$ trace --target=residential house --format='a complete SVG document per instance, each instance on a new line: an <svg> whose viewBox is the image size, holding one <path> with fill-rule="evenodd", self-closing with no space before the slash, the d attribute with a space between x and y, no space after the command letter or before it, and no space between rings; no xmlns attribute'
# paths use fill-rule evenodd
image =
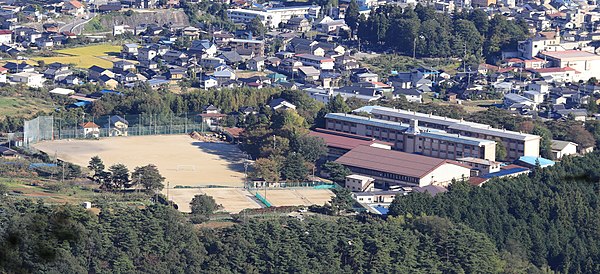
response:
<svg viewBox="0 0 600 274"><path fill-rule="evenodd" d="M349 55L344 55L337 58L335 58L335 67L343 71L349 71L354 69L358 69L360 66L356 59L354 58Z"/></svg>
<svg viewBox="0 0 600 274"><path fill-rule="evenodd" d="M273 99L269 104L270 107L274 110L282 110L291 109L295 110L296 108L297 107L284 99L280 98L276 98L278 99Z"/></svg>
<svg viewBox="0 0 600 274"><path fill-rule="evenodd" d="M404 96L405 97L407 101L412 102L418 103L422 103L423 98L422 93L420 90L413 88L410 88L406 89L394 89L393 94L395 98L396 98L400 96Z"/></svg>
<svg viewBox="0 0 600 274"><path fill-rule="evenodd" d="M19 156L18 152L10 148L4 146L0 146L0 158L7 159L15 159L19 157Z"/></svg>
<svg viewBox="0 0 600 274"><path fill-rule="evenodd" d="M186 71L182 69L171 68L167 73L167 78L171 80L180 80L186 77Z"/></svg>
<svg viewBox="0 0 600 274"><path fill-rule="evenodd" d="M217 48L214 43L208 40L194 40L188 50L189 55L199 56L203 58L211 57L215 56L217 52Z"/></svg>
<svg viewBox="0 0 600 274"><path fill-rule="evenodd" d="M575 143L567 141L553 140L551 142L551 151L554 159L560 160L561 159L565 156L569 155L573 155L577 154L577 149L578 145Z"/></svg>
<svg viewBox="0 0 600 274"><path fill-rule="evenodd" d="M215 67L215 72L213 73L213 77L217 79L217 80L220 84L229 80L234 80L238 79L236 74L232 68L224 65L223 65L216 68Z"/></svg>
<svg viewBox="0 0 600 274"><path fill-rule="evenodd" d="M203 113L198 115L202 118L202 121L212 128L220 124L220 123L223 119L227 117L227 115L225 114L220 113L220 109L219 109L213 105L209 105L204 109Z"/></svg>
<svg viewBox="0 0 600 274"><path fill-rule="evenodd" d="M251 59L247 62L247 68L254 71L263 71L265 67L265 58L260 56L258 56Z"/></svg>
<svg viewBox="0 0 600 274"><path fill-rule="evenodd" d="M144 47L137 50L137 60L141 62L144 61L150 61L154 59L158 54L156 50L153 49L148 47Z"/></svg>
<svg viewBox="0 0 600 274"><path fill-rule="evenodd" d="M283 59L280 64L279 67L280 70L291 75L292 75L298 72L298 68L304 65L300 62L296 60L292 59Z"/></svg>
<svg viewBox="0 0 600 274"><path fill-rule="evenodd" d="M80 124L81 131L84 138L99 138L100 136L100 127L96 124L93 122L89 122L89 121Z"/></svg>
<svg viewBox="0 0 600 274"><path fill-rule="evenodd" d="M533 90L527 90L523 92L523 96L526 98L530 99L532 101L537 104L540 104L544 102L545 98L545 94L540 93L539 91Z"/></svg>
<svg viewBox="0 0 600 274"><path fill-rule="evenodd" d="M68 65L63 64L56 62L47 66L47 68L43 73L45 78L50 79L54 81L61 81L66 77L73 74L74 73L70 70Z"/></svg>
<svg viewBox="0 0 600 274"><path fill-rule="evenodd" d="M364 72L362 73L357 73L352 75L352 77L351 77L354 82L376 82L379 80L379 76L377 74L369 72Z"/></svg>
<svg viewBox="0 0 600 274"><path fill-rule="evenodd" d="M301 80L305 82L314 82L318 80L321 73L319 70L311 66L302 66L298 68L298 75Z"/></svg>
<svg viewBox="0 0 600 274"><path fill-rule="evenodd" d="M131 71L125 71L125 72L121 74L117 74L116 77L120 82L124 84L128 83L135 82L139 81L139 78L137 74L136 74Z"/></svg>
<svg viewBox="0 0 600 274"><path fill-rule="evenodd" d="M334 59L333 59L329 57L323 57L310 54L296 54L295 56L298 60L300 62L304 65L307 66L312 66L318 69L323 70L333 70L334 68Z"/></svg>
<svg viewBox="0 0 600 274"><path fill-rule="evenodd" d="M3 67L0 67L0 83L7 83L7 77L8 69Z"/></svg>
<svg viewBox="0 0 600 274"><path fill-rule="evenodd" d="M62 84L71 86L72 85L77 85L82 84L82 82L80 78L74 75L71 75L67 76L59 82Z"/></svg>
<svg viewBox="0 0 600 274"><path fill-rule="evenodd" d="M218 87L219 83L217 79L215 77L211 76L204 76L204 78L202 80L203 85L201 86L205 89L213 88L214 87Z"/></svg>
<svg viewBox="0 0 600 274"><path fill-rule="evenodd" d="M302 17L294 17L287 21L286 28L292 30L301 32L305 32L311 29L311 25L310 23L306 18Z"/></svg>
<svg viewBox="0 0 600 274"><path fill-rule="evenodd" d="M345 20L343 19L334 20L326 16L326 17L317 24L317 30L324 33L329 33L338 34L340 29L349 29L349 28L345 22Z"/></svg>
<svg viewBox="0 0 600 274"><path fill-rule="evenodd" d="M578 121L585 122L588 114L587 109L558 109L554 111L557 115L559 117L565 119L572 119L576 121Z"/></svg>
<svg viewBox="0 0 600 274"><path fill-rule="evenodd" d="M138 44L128 43L129 44L124 44L121 51L123 58L128 58L135 59L138 54L139 45Z"/></svg>
<svg viewBox="0 0 600 274"><path fill-rule="evenodd" d="M264 54L265 46L264 41L260 40L242 39L230 39L227 43L228 46L233 50L239 51L240 50L247 49L252 51L255 56L264 56Z"/></svg>
<svg viewBox="0 0 600 274"><path fill-rule="evenodd" d="M121 60L119 61L113 62L113 71L116 73L120 73L122 74L128 71L135 71L135 64L131 62L123 60Z"/></svg>
<svg viewBox="0 0 600 274"><path fill-rule="evenodd" d="M537 104L531 100L523 96L517 94L511 93L507 93L509 94L505 94L503 101L504 107L510 110L521 110L525 109L536 110L537 108Z"/></svg>
<svg viewBox="0 0 600 274"><path fill-rule="evenodd" d="M243 60L241 56L235 51L224 51L217 57L223 59L227 65L231 66L236 69L238 65L243 62Z"/></svg>
<svg viewBox="0 0 600 274"><path fill-rule="evenodd" d="M35 70L35 68L25 62L19 63L12 62L8 62L1 67L7 68L9 73L29 72L34 72Z"/></svg>
<svg viewBox="0 0 600 274"><path fill-rule="evenodd" d="M1 31L0 29L0 44L12 44L13 40L13 31L11 30L6 30L2 29Z"/></svg>
<svg viewBox="0 0 600 274"><path fill-rule="evenodd" d="M114 78L114 73L110 70L100 67L96 65L91 66L93 67L88 68L89 79L96 81L99 81L101 76L107 76L111 78Z"/></svg>
<svg viewBox="0 0 600 274"><path fill-rule="evenodd" d="M72 0L70 1L66 1L63 6L61 10L63 13L75 16L83 16L85 13L85 9L84 5L80 2L76 0Z"/></svg>
<svg viewBox="0 0 600 274"><path fill-rule="evenodd" d="M338 87L340 82L342 78L342 75L338 73L330 72L326 71L320 73L319 78L321 86L325 88L329 88Z"/></svg>
<svg viewBox="0 0 600 274"><path fill-rule="evenodd" d="M170 64L175 64L177 60L188 57L187 54L184 53L180 51L174 50L169 50L162 56L163 60Z"/></svg>
<svg viewBox="0 0 600 274"><path fill-rule="evenodd" d="M12 82L25 84L26 86L36 88L40 88L44 86L44 75L42 74L37 73L33 72L19 72L21 73L16 73L11 75L10 77Z"/></svg>
<svg viewBox="0 0 600 274"><path fill-rule="evenodd" d="M122 117L117 115L112 115L114 116L110 116L108 122L105 126L108 130L108 135L112 137L117 136L128 136L128 130L129 122Z"/></svg>

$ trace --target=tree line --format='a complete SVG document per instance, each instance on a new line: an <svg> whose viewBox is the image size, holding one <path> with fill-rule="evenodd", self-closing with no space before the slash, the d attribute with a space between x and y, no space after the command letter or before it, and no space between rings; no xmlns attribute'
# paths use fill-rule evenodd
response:
<svg viewBox="0 0 600 274"><path fill-rule="evenodd" d="M287 273L373 273L500 273L506 265L492 241L488 237L465 226L435 217L384 219L338 217L334 219L313 217L302 221L285 217L263 220L252 220L223 229L197 229L177 211L167 206L155 205L141 208L115 205L101 209L97 215L76 206L62 205L51 206L27 200L3 199L0 203L0 271L10 273L60 272L67 273Z"/></svg>
<svg viewBox="0 0 600 274"><path fill-rule="evenodd" d="M112 191L123 190L127 188L142 187L147 191L152 192L160 192L164 187L165 178L160 173L157 167L152 164L135 168L131 173L125 164L115 164L110 166L107 171L103 161L97 156L93 156L89 162L88 168L92 173L91 179L100 186L101 189Z"/></svg>
<svg viewBox="0 0 600 274"><path fill-rule="evenodd" d="M527 39L528 31L527 24L521 20L509 20L501 15L496 15L490 19L484 10L478 9L456 13L452 16L446 13L438 13L433 6L419 4L412 8L403 8L397 5L384 5L372 10L370 16L366 18L357 12L347 12L346 21L351 28L355 30L360 41L376 48L389 49L411 56L426 57L452 57L479 60L483 58L494 60L503 49L516 49L517 41ZM348 9L351 10L352 2Z"/></svg>
<svg viewBox="0 0 600 274"><path fill-rule="evenodd" d="M390 208L390 215L395 216L439 216L468 226L489 236L501 252L506 252L510 263L517 267L516 273L527 273L532 267L528 262L541 269L548 268L561 273L600 273L600 267L600 240L598 227L600 226L600 153L595 152L584 157L566 158L553 167L541 169L536 167L530 175L523 175L513 178L493 179L482 187L473 187L465 183L453 183L447 193L434 196L416 193L403 197L396 198Z"/></svg>

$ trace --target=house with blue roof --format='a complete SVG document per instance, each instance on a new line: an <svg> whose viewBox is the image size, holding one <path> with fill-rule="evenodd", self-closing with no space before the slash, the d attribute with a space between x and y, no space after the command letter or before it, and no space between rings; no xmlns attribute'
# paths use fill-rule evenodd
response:
<svg viewBox="0 0 600 274"><path fill-rule="evenodd" d="M551 166L552 166L556 163L554 161L540 157L528 156L522 156L516 161L518 165L519 164L523 165L530 168L533 168L539 165L539 166L543 168Z"/></svg>

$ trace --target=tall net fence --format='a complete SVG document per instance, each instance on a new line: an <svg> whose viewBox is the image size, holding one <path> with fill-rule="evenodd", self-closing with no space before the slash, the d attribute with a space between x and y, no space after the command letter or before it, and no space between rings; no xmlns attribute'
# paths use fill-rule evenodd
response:
<svg viewBox="0 0 600 274"><path fill-rule="evenodd" d="M185 113L181 114L141 114L119 115L110 115L97 117L83 116L78 117L72 116L43 116L24 122L23 145L27 147L31 144L46 140L75 139L87 139L126 136L160 135L175 134L187 134L193 132L204 132L209 130L209 126L198 113Z"/></svg>
<svg viewBox="0 0 600 274"><path fill-rule="evenodd" d="M54 132L54 120L53 116L41 116L34 119L24 122L23 142L27 145L36 143L41 141L48 140L53 140Z"/></svg>

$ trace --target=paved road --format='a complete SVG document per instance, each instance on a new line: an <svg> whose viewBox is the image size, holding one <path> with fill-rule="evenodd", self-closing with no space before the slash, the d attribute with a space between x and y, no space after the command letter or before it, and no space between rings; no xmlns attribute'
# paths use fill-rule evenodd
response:
<svg viewBox="0 0 600 274"><path fill-rule="evenodd" d="M85 23L86 23L92 20L96 15L95 13L89 13L89 19L81 18L76 18L68 22L67 22L59 27L59 32L68 31L72 32L78 35L80 35L82 32L84 28Z"/></svg>

